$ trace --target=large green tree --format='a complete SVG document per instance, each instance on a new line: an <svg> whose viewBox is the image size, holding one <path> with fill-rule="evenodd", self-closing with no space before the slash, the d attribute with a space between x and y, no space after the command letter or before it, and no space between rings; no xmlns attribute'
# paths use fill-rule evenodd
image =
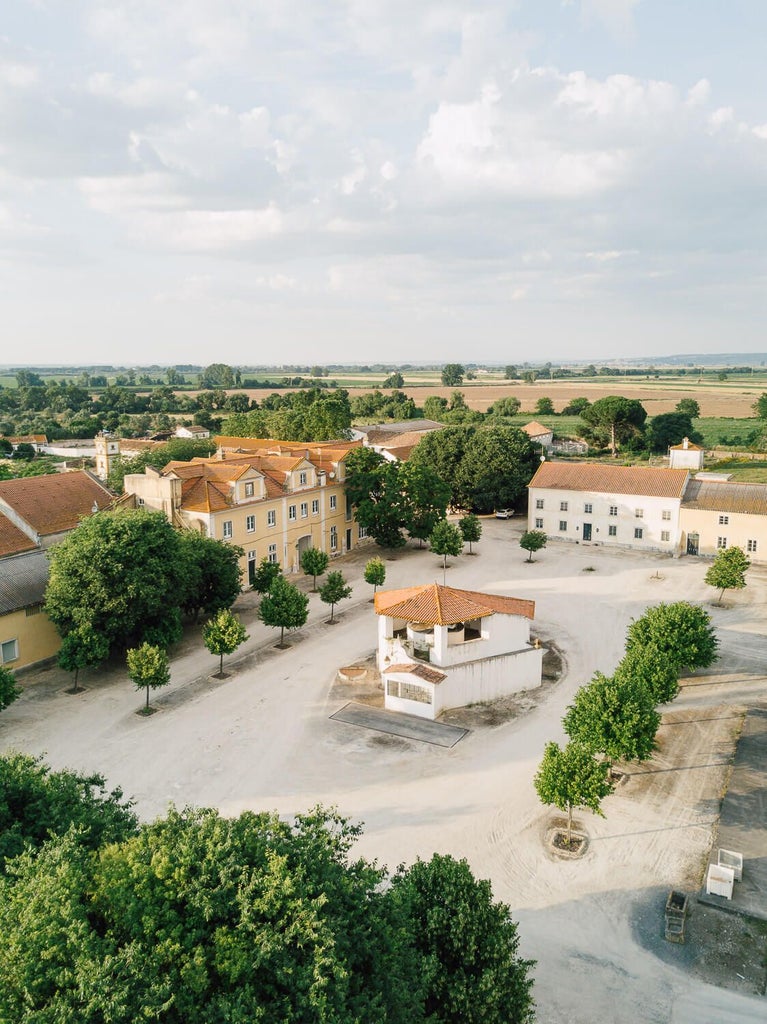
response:
<svg viewBox="0 0 767 1024"><path fill-rule="evenodd" d="M465 369L462 364L452 363L448 363L443 366L441 377L442 385L446 387L458 386L462 385L465 374Z"/></svg>
<svg viewBox="0 0 767 1024"><path fill-rule="evenodd" d="M718 602L720 606L726 589L743 589L746 585L745 574L751 564L750 560L740 547L735 546L718 550L713 563L708 569L704 578L706 583L720 591Z"/></svg>
<svg viewBox="0 0 767 1024"><path fill-rule="evenodd" d="M629 439L640 438L643 433L647 413L639 401L621 396L606 396L595 402L580 414L585 425L583 433L597 445L610 448L611 454L615 456L620 445L625 444Z"/></svg>
<svg viewBox="0 0 767 1024"><path fill-rule="evenodd" d="M596 753L604 754L609 760L645 760L651 756L660 719L649 691L639 676L627 673L608 678L597 671L591 682L578 690L563 719L563 727L570 738Z"/></svg>
<svg viewBox="0 0 767 1024"><path fill-rule="evenodd" d="M450 505L455 508L464 507L464 498L459 480L459 470L468 446L476 431L476 427L449 426L441 430L432 431L424 436L414 448L408 460L409 465L423 465L437 474L450 488Z"/></svg>
<svg viewBox="0 0 767 1024"><path fill-rule="evenodd" d="M428 539L437 523L445 518L446 511L450 496L450 489L433 470L422 464L412 464L406 462L398 467L398 483L402 501L403 526L413 538L417 538L421 542Z"/></svg>
<svg viewBox="0 0 767 1024"><path fill-rule="evenodd" d="M0 756L0 875L4 874L9 860L19 855L27 847L37 849L52 836L64 834L72 825L77 828L77 843L86 849L94 849L103 844L120 840L134 834L137 828L137 820L130 801L125 801L121 789L107 790L103 776L67 770L53 771L41 758L19 753Z"/></svg>
<svg viewBox="0 0 767 1024"><path fill-rule="evenodd" d="M408 924L414 953L425 1021L435 1024L524 1024L533 1020L532 973L534 962L519 957L519 936L508 905L494 901L489 881L475 879L466 861L435 853L427 863L419 859L407 869L401 868L393 879L390 898L399 911L399 918Z"/></svg>
<svg viewBox="0 0 767 1024"><path fill-rule="evenodd" d="M664 603L648 608L639 619L633 620L628 629L626 647L627 652L653 644L663 658L679 670L683 668L691 670L709 667L717 659L718 641L709 615L702 607L681 601L672 603Z"/></svg>
<svg viewBox="0 0 767 1024"><path fill-rule="evenodd" d="M232 605L241 591L242 571L239 560L244 554L243 548L204 535L192 530L186 530L179 533L179 545L184 573L183 597L181 604L183 611L193 617L195 623L200 615L212 616Z"/></svg>
<svg viewBox="0 0 767 1024"><path fill-rule="evenodd" d="M276 577L272 583L270 591L262 598L258 613L259 618L265 625L282 629L279 646L284 648L284 637L285 629L294 629L299 628L305 624L308 616L308 596L304 594L295 586L288 581L281 575Z"/></svg>
<svg viewBox="0 0 767 1024"><path fill-rule="evenodd" d="M695 399L689 398L683 398L676 404L675 411L689 417L692 419L700 417L700 408L699 404Z"/></svg>
<svg viewBox="0 0 767 1024"><path fill-rule="evenodd" d="M646 434L647 447L653 452L660 453L665 453L669 447L681 443L685 437L697 444L703 441L702 435L694 429L690 416L679 412L671 412L657 415L651 418L647 427Z"/></svg>
<svg viewBox="0 0 767 1024"><path fill-rule="evenodd" d="M64 639L73 632L89 629L105 640L110 651L136 646L145 641L165 647L181 637L180 595L184 593L183 565L179 553L179 537L163 513L140 509L102 512L84 519L50 554L51 568L45 600L47 614Z"/></svg>
<svg viewBox="0 0 767 1024"><path fill-rule="evenodd" d="M615 671L614 677L618 683L629 679L635 684L646 689L655 705L667 703L675 699L679 691L677 666L671 661L667 659L654 643L643 645L633 645L625 654Z"/></svg>
<svg viewBox="0 0 767 1024"><path fill-rule="evenodd" d="M463 498L462 507L466 507L477 513L489 513L498 508L513 508L526 493L526 488L538 465L538 457L528 436L522 431L513 427L497 426L476 430L468 440L457 474L457 489Z"/></svg>
<svg viewBox="0 0 767 1024"><path fill-rule="evenodd" d="M562 749L556 742L548 742L545 748L543 758L534 779L534 786L542 803L554 806L568 814L568 827L567 844L572 844L572 815L575 808L584 807L604 818L600 802L611 793L612 787L609 777L610 767L608 762L596 760L591 749L577 742L570 742Z"/></svg>

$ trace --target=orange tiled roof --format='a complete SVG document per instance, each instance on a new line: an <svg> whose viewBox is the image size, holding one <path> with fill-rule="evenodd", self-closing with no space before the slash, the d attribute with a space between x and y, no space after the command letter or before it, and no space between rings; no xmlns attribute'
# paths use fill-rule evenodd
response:
<svg viewBox="0 0 767 1024"><path fill-rule="evenodd" d="M530 619L534 618L535 602L527 600L441 586L435 583L422 586L379 592L375 595L374 607L377 614L432 625L444 626L497 613L523 616Z"/></svg>
<svg viewBox="0 0 767 1024"><path fill-rule="evenodd" d="M686 437L683 442L679 444L670 447L670 450L678 450L701 451L705 450L704 448L691 442Z"/></svg>
<svg viewBox="0 0 767 1024"><path fill-rule="evenodd" d="M74 529L81 518L92 513L95 503L99 509L104 509L111 505L115 496L84 470L68 473L54 474L37 477L21 478L0 482L0 500L10 507L42 537Z"/></svg>
<svg viewBox="0 0 767 1024"><path fill-rule="evenodd" d="M521 427L522 431L526 433L531 437L539 436L545 434L552 434L553 432L552 428L547 427L536 421L531 421L531 422Z"/></svg>
<svg viewBox="0 0 767 1024"><path fill-rule="evenodd" d="M409 445L401 446L382 446L384 450L401 462L405 461L408 459L415 447L414 443Z"/></svg>
<svg viewBox="0 0 767 1024"><path fill-rule="evenodd" d="M27 434L29 435L12 436L5 438L11 443L15 445L20 443L41 444L47 444L48 440L47 435L43 434Z"/></svg>
<svg viewBox="0 0 767 1024"><path fill-rule="evenodd" d="M681 498L689 475L687 469L675 469L632 466L628 467L589 463L547 462L541 464L529 485L529 489L542 488L561 490L589 491L612 494L632 494L653 497Z"/></svg>
<svg viewBox="0 0 767 1024"><path fill-rule="evenodd" d="M384 674L397 672L400 673L408 673L429 682L436 684L447 678L447 673L419 662L408 662L388 666L383 670Z"/></svg>
<svg viewBox="0 0 767 1024"><path fill-rule="evenodd" d="M12 555L35 549L38 545L21 530L0 511L0 557Z"/></svg>

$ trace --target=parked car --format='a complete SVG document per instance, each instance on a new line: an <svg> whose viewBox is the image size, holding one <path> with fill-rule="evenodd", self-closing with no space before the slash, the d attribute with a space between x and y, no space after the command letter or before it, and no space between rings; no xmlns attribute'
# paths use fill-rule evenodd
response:
<svg viewBox="0 0 767 1024"><path fill-rule="evenodd" d="M498 509L495 513L495 519L509 519L513 517L514 513L514 509Z"/></svg>

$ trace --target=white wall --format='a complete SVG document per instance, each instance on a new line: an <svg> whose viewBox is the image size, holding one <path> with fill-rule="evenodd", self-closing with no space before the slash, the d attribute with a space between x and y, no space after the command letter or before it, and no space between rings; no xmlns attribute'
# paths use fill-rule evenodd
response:
<svg viewBox="0 0 767 1024"><path fill-rule="evenodd" d="M543 648L525 647L524 649L479 662L462 665L451 668L446 679L435 687L435 698L434 713L435 717L445 710L474 703L490 701L522 691L541 687Z"/></svg>
<svg viewBox="0 0 767 1024"><path fill-rule="evenodd" d="M528 529L542 529L551 540L563 540L583 543L583 524L592 524L591 544L675 553L678 549L680 530L680 498L661 498L638 495L610 495L606 493L558 489L530 488L529 495ZM643 535L641 539L634 536L636 528L642 528ZM617 506L617 516L612 516L609 512L610 506ZM567 522L567 530L560 530L560 521ZM616 536L610 536L610 526L616 527ZM559 508L562 502L568 503L566 511ZM662 540L662 532L668 532L668 540ZM635 514L639 508L644 513L640 518ZM543 500L543 509L537 508L537 502ZM584 511L587 504L592 506L592 512ZM671 515L669 519L662 518L665 511ZM537 525L537 520L542 520L542 525Z"/></svg>

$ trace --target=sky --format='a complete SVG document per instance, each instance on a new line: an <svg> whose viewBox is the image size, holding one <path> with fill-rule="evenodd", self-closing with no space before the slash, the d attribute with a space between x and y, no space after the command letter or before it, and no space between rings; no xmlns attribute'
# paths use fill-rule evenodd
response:
<svg viewBox="0 0 767 1024"><path fill-rule="evenodd" d="M461 362L507 363L764 350L767 296L767 94L764 65L767 3L752 0L274 0L3 0L0 22L0 362L26 365L95 363L116 365Z"/></svg>

